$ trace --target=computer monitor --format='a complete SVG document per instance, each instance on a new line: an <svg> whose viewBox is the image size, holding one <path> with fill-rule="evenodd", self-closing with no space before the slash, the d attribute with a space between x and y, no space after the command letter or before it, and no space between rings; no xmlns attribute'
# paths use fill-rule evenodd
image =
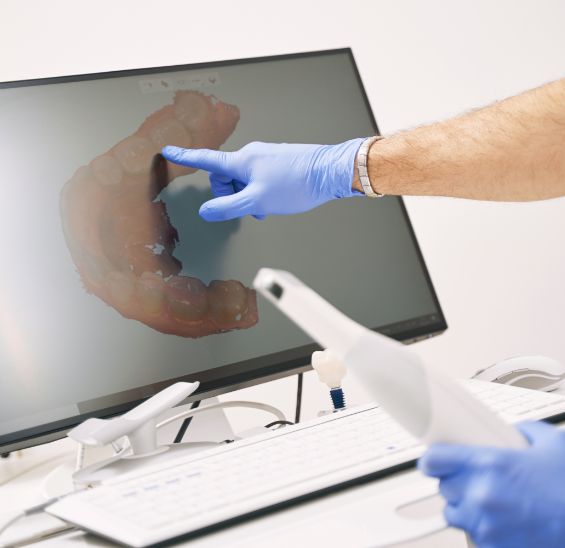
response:
<svg viewBox="0 0 565 548"><path fill-rule="evenodd" d="M307 370L315 344L272 306L260 300L249 285L262 265L291 271L353 319L406 343L445 331L446 323L401 198L338 200L301 215L207 223L198 216L199 205L211 197L207 175L168 164L158 153L164 144L237 150L250 141L334 143L379 132L350 49L291 55L11 82L0 84L0 125L2 200L0 204L0 239L3 261L0 277L0 453L56 439L89 416L107 417L123 412L176 380L200 380L198 399Z"/></svg>

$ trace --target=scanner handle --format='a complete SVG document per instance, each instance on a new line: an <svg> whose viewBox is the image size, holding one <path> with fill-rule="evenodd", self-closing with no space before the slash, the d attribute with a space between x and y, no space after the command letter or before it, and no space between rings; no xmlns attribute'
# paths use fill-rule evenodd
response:
<svg viewBox="0 0 565 548"><path fill-rule="evenodd" d="M374 332L357 323L326 301L318 294L289 272L273 269L261 268L254 281L255 288L323 347L328 348L344 361L352 373L368 388L375 399L394 419L411 433L425 443L443 442L454 443L466 443L519 448L527 445L524 437L512 426L505 422L455 381L426 365L419 356L399 342Z"/></svg>

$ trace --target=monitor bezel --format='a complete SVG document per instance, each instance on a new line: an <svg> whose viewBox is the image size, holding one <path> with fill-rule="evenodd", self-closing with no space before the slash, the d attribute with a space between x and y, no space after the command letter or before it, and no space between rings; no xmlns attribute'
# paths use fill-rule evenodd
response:
<svg viewBox="0 0 565 548"><path fill-rule="evenodd" d="M227 365L196 373L167 380L108 396L108 404L104 406L102 398L79 404L79 414L65 419L51 422L0 436L0 454L49 442L64 437L69 430L86 419L92 417L108 418L125 412L174 381L198 381L202 384L196 392L186 402L204 399L243 388L289 376L312 369L309 363L311 353L319 348L315 343L277 353ZM161 73L283 60L297 58L316 57L344 53L349 56L375 134L379 135L379 129L351 48L333 49L220 61L194 63L179 65L132 69L4 82L0 82L0 89L72 82ZM419 260L424 273L425 280L437 309L437 321L423 326L411 325L409 320L404 327L395 330L395 326L381 326L374 331L388 330L388 335L407 344L442 334L447 328L447 324L402 197L397 197ZM123 403L110 403L121 399Z"/></svg>

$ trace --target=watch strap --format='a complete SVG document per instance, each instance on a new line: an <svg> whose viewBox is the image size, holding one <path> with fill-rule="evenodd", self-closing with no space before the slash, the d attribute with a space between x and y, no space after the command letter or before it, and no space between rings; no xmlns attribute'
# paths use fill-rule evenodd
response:
<svg viewBox="0 0 565 548"><path fill-rule="evenodd" d="M367 197L376 198L380 198L384 196L384 194L374 191L370 182L367 165L368 163L368 156L370 148L375 142L383 138L382 136L372 136L364 140L359 149L357 156L357 165L359 178L364 192Z"/></svg>

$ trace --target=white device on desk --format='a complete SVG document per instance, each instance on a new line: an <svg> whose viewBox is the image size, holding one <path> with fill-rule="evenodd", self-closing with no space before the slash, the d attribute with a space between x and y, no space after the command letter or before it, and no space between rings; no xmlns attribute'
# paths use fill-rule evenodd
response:
<svg viewBox="0 0 565 548"><path fill-rule="evenodd" d="M157 418L166 411L176 406L192 394L198 387L200 383L177 382L166 388L126 413L118 417L109 419L90 418L68 432L68 437L85 446L104 446L116 442L121 438L126 437L128 443L111 457L95 463L85 468L79 467L72 475L72 481L75 486L85 485L97 482L99 477L105 477L113 472L105 469L113 465L119 467L121 460L132 461L126 464L125 469L133 469L140 459L146 459L168 451L171 445L159 445L157 441ZM180 444L176 444L175 449L183 448Z"/></svg>
<svg viewBox="0 0 565 548"><path fill-rule="evenodd" d="M125 458L135 458L151 456L166 451L170 447L157 445L157 436L156 419L165 411L175 406L184 400L198 388L199 383L178 382L173 384L126 413L116 418L110 419L89 418L67 434L72 439L82 444L95 446L108 444L126 436L129 442L130 452Z"/></svg>
<svg viewBox="0 0 565 548"><path fill-rule="evenodd" d="M481 380L512 385L531 389L549 391L556 390L562 384L565 379L565 366L557 360L545 356L535 355L529 356L520 356L507 359L496 363L480 370L472 377Z"/></svg>
<svg viewBox="0 0 565 548"><path fill-rule="evenodd" d="M468 443L519 448L526 446L526 441L518 431L491 412L456 383L424 364L418 356L400 343L367 329L346 316L292 274L281 270L261 268L254 281L254 287L322 346L330 349L349 366L351 372L358 377L374 397L402 426L425 443L439 442Z"/></svg>

